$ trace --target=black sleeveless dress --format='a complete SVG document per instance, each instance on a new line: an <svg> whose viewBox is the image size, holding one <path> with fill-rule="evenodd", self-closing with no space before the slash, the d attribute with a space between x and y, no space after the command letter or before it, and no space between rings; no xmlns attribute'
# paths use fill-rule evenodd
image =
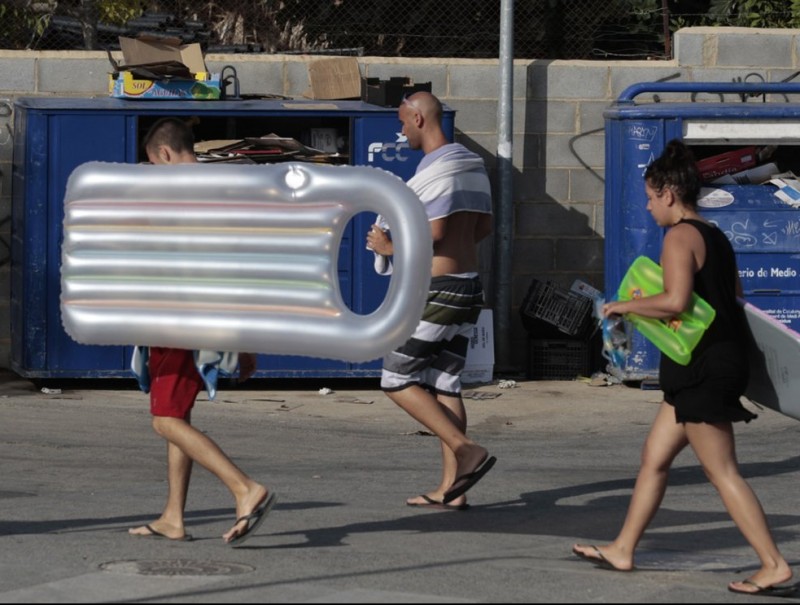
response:
<svg viewBox="0 0 800 605"><path fill-rule="evenodd" d="M740 400L749 381L749 367L746 350L747 325L743 310L736 300L736 262L734 250L726 236L718 227L693 219L684 219L679 222L691 224L702 234L706 248L706 259L702 268L695 274L694 291L716 310L715 318L694 350L689 364L683 367L665 355L660 356L659 381L666 401L675 408L677 422L748 422L758 416L745 408Z"/></svg>

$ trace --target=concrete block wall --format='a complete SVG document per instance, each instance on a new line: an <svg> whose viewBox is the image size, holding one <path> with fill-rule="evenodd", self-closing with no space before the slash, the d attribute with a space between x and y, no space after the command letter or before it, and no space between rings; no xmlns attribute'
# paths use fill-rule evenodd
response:
<svg viewBox="0 0 800 605"><path fill-rule="evenodd" d="M605 145L603 111L628 85L648 81L716 81L753 80L778 81L795 78L800 67L800 30L729 28L686 28L674 35L675 59L664 61L576 61L516 60L513 69L513 195L514 221L511 309L494 311L507 314L511 324L507 367L496 367L496 372L524 372L526 368L527 336L519 320L518 307L532 279L549 279L568 287L577 278L603 290ZM37 95L89 97L106 96L109 62L104 52L0 51L0 310L0 367L6 366L10 347L9 306L10 179L14 122L9 108L15 97ZM434 93L456 112L457 140L482 154L494 179L496 165L499 77L498 60L378 58L360 57L361 75L372 77L409 76L416 82L431 82ZM301 97L308 86L307 63L320 57L292 55L209 55L205 59L212 72L230 64L236 68L243 94ZM482 272L491 291L492 242L482 248Z"/></svg>

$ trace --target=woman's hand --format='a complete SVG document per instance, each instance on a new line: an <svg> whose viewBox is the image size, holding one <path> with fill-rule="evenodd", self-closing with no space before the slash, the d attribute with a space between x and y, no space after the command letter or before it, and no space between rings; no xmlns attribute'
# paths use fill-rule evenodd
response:
<svg viewBox="0 0 800 605"><path fill-rule="evenodd" d="M601 311L604 318L606 318L612 315L624 315L626 311L624 310L628 303L625 301L611 301L602 305Z"/></svg>

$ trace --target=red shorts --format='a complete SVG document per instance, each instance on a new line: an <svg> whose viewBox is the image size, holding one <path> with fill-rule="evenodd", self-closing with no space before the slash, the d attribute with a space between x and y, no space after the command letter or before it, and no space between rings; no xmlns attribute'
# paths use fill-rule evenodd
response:
<svg viewBox="0 0 800 605"><path fill-rule="evenodd" d="M197 396L204 387L204 383L194 361L193 352L188 350L156 347L150 347L148 365L151 382L150 392L151 414L155 416L160 416L187 419Z"/></svg>

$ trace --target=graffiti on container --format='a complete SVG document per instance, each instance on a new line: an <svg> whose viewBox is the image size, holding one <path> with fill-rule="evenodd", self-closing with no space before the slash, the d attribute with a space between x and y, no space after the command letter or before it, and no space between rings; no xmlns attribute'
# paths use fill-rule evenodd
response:
<svg viewBox="0 0 800 605"><path fill-rule="evenodd" d="M717 218L709 221L721 229L729 239L735 250L748 249L766 249L770 250L795 247L797 239L800 238L800 220L782 220L771 218L765 219L761 222L747 218L734 220Z"/></svg>
<svg viewBox="0 0 800 605"><path fill-rule="evenodd" d="M768 246L778 246L778 233L774 231L769 233L765 232L762 233L762 243Z"/></svg>
<svg viewBox="0 0 800 605"><path fill-rule="evenodd" d="M657 127L641 123L632 123L627 126L627 135L630 140L635 140L652 142L658 131Z"/></svg>
<svg viewBox="0 0 800 605"><path fill-rule="evenodd" d="M735 222L731 224L730 229L725 231L726 235L731 242L734 248L743 247L751 247L757 245L757 238L748 232L748 221L743 222Z"/></svg>
<svg viewBox="0 0 800 605"><path fill-rule="evenodd" d="M800 221L788 221L785 230L787 236L795 236L800 235Z"/></svg>

